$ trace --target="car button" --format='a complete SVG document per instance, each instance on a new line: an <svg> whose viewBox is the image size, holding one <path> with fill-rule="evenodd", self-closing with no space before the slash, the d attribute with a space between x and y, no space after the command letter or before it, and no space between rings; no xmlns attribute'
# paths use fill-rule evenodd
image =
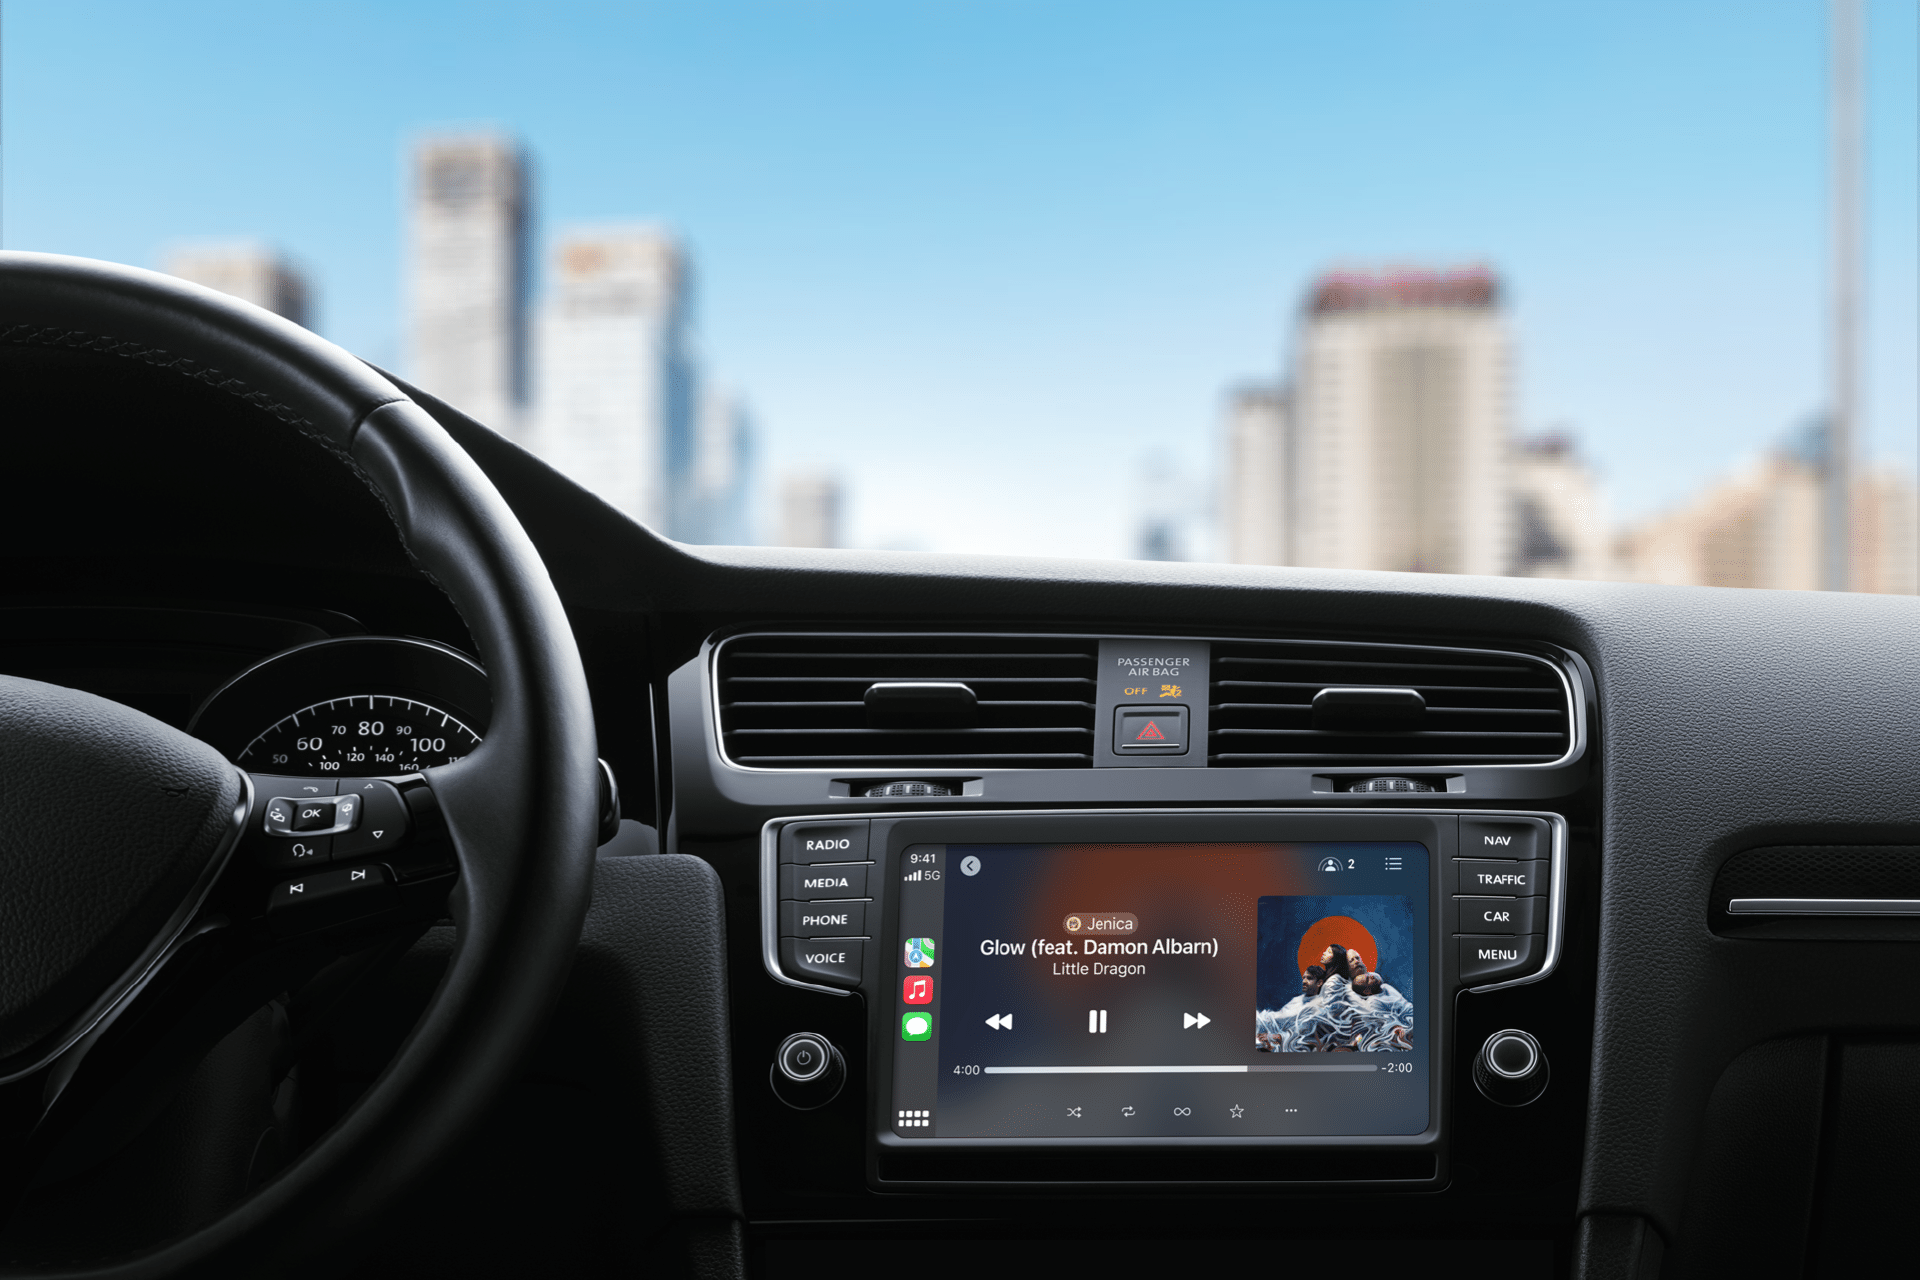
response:
<svg viewBox="0 0 1920 1280"><path fill-rule="evenodd" d="M784 899L811 900L867 897L867 864L806 866L790 865L781 867L780 897Z"/></svg>
<svg viewBox="0 0 1920 1280"><path fill-rule="evenodd" d="M1459 838L1458 855L1464 857L1509 858L1523 860L1546 857L1550 850L1544 822L1533 819L1516 819L1470 818L1462 816L1459 821Z"/></svg>
<svg viewBox="0 0 1920 1280"><path fill-rule="evenodd" d="M857 986L861 979L865 943L860 940L837 940L820 942L783 937L780 948L782 967L788 976L843 986Z"/></svg>
<svg viewBox="0 0 1920 1280"><path fill-rule="evenodd" d="M865 934L865 902L786 902L781 903L781 932L783 936L806 937L851 937Z"/></svg>
<svg viewBox="0 0 1920 1280"><path fill-rule="evenodd" d="M781 862L805 864L829 862L863 861L868 858L869 821L862 819L850 821L797 824L784 828L781 835Z"/></svg>
<svg viewBox="0 0 1920 1280"><path fill-rule="evenodd" d="M1494 898L1478 897L1455 898L1456 916L1455 932L1466 934L1517 935L1544 931L1546 923L1546 899L1538 897Z"/></svg>
<svg viewBox="0 0 1920 1280"><path fill-rule="evenodd" d="M1544 950L1544 940L1539 934L1505 938L1460 939L1460 976L1463 983L1470 986L1522 975L1537 968Z"/></svg>
<svg viewBox="0 0 1920 1280"><path fill-rule="evenodd" d="M1454 863L1456 877L1455 892L1463 894L1530 896L1547 893L1547 861L1514 862L1456 859Z"/></svg>

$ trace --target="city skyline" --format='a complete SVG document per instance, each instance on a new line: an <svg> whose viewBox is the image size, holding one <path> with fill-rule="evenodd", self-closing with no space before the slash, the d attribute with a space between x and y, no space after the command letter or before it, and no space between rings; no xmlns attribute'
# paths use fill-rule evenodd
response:
<svg viewBox="0 0 1920 1280"><path fill-rule="evenodd" d="M1602 20L1498 6L1441 20L1395 5L1364 19L1224 8L1208 23L1152 36L1118 21L1087 62L1081 26L1057 14L1028 23L1010 60L998 11L901 17L849 4L806 17L756 9L744 42L687 13L582 11L568 24L506 10L482 32L433 4L390 19L370 8L325 28L269 13L248 31L289 51L268 78L234 55L198 83L156 92L149 62L194 65L241 38L192 5L158 20L135 10L83 38L56 6L7 7L7 244L159 264L159 246L190 236L263 234L312 269L322 331L379 363L398 363L398 152L406 139L454 118L499 120L541 159L543 224L568 226L638 209L683 229L702 266L706 347L766 411L768 471L849 459L849 541L967 549L1125 555L1132 529L1095 496L1127 488L1142 456L1172 435L1190 443L1216 435L1217 389L1272 359L1305 282L1339 260L1486 260L1513 284L1512 326L1524 336L1515 420L1523 434L1570 422L1627 519L1673 505L1741 464L1824 403L1824 12L1623 8ZM1863 458L1912 465L1912 9L1869 4L1869 396ZM461 56L438 60L395 97L341 79L330 51L357 22L402 56L451 30ZM923 473L893 474L900 440L962 438L977 446ZM171 173L141 153L147 131L201 138L203 161ZM996 68L988 109L957 113L963 68ZM1064 59L1088 109L1069 118L1046 104ZM963 492L979 493L971 521L929 521ZM1135 77L1155 45L1174 55L1166 80ZM323 89L330 105L320 132L302 106ZM136 209L108 196L108 181L144 192ZM713 111L677 111L697 84ZM1068 494L1045 480L1068 470L1082 479ZM1340 70L1365 47L1366 75Z"/></svg>

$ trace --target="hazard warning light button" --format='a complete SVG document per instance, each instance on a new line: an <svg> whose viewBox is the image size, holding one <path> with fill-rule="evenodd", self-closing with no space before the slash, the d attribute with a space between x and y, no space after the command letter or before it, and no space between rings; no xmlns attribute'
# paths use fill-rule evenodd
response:
<svg viewBox="0 0 1920 1280"><path fill-rule="evenodd" d="M1182 755L1188 750L1188 708L1180 705L1161 705L1145 707L1116 707L1114 750L1124 754L1153 754Z"/></svg>

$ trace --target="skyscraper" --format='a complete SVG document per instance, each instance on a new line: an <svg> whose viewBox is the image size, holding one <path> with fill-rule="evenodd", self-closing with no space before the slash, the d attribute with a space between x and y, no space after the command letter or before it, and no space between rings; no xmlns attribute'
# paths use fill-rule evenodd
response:
<svg viewBox="0 0 1920 1280"><path fill-rule="evenodd" d="M167 254L163 268L168 274L206 286L261 306L301 325L310 324L310 291L304 276L275 251L254 241L228 241L178 245Z"/></svg>
<svg viewBox="0 0 1920 1280"><path fill-rule="evenodd" d="M841 525L843 498L840 482L832 476L815 473L796 473L786 477L781 486L779 545L791 547L836 547L841 545Z"/></svg>
<svg viewBox="0 0 1920 1280"><path fill-rule="evenodd" d="M1509 355L1496 278L1486 269L1332 273L1311 288L1295 354L1288 559L1307 566L1493 574L1508 568L1509 510L1506 479L1509 429Z"/></svg>
<svg viewBox="0 0 1920 1280"><path fill-rule="evenodd" d="M408 280L410 374L421 387L504 434L518 433L527 392L526 324L529 282L528 241L531 203L525 161L514 144L489 134L424 139L413 151Z"/></svg>
<svg viewBox="0 0 1920 1280"><path fill-rule="evenodd" d="M1222 493L1227 558L1231 563L1277 565L1287 564L1287 408L1285 394L1275 386L1251 385L1234 390L1227 406L1227 436Z"/></svg>
<svg viewBox="0 0 1920 1280"><path fill-rule="evenodd" d="M644 225L571 232L555 247L549 291L540 319L537 425L530 443L549 463L636 520L678 537L687 514L684 489L692 480L699 443L695 437L695 375L688 349L688 271L680 247L664 232Z"/></svg>
<svg viewBox="0 0 1920 1280"><path fill-rule="evenodd" d="M754 541L752 502L755 478L754 428L751 416L736 396L709 386L700 396L690 473L674 487L677 502L672 527L673 536L685 542L720 545L751 545Z"/></svg>
<svg viewBox="0 0 1920 1280"><path fill-rule="evenodd" d="M1600 580L1611 577L1611 541L1603 498L1597 478L1580 457L1569 435L1550 434L1516 443L1508 470L1512 500L1512 574L1518 576Z"/></svg>

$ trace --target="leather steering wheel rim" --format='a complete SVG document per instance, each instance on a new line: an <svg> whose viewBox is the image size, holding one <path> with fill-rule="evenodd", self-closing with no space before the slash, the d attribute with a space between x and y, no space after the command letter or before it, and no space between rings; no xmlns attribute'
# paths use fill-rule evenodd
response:
<svg viewBox="0 0 1920 1280"><path fill-rule="evenodd" d="M0 334L6 341L66 346L137 361L225 390L320 442L364 479L387 506L408 553L462 614L489 674L494 708L484 744L459 763L427 771L456 852L460 875L451 905L459 936L446 976L392 1063L337 1125L223 1218L149 1253L86 1274L151 1278L212 1269L299 1275L334 1259L338 1243L364 1229L433 1167L506 1085L565 980L589 900L597 823L597 742L583 668L563 607L535 547L490 481L438 423L377 371L329 342L261 308L158 273L75 257L0 251Z"/></svg>

